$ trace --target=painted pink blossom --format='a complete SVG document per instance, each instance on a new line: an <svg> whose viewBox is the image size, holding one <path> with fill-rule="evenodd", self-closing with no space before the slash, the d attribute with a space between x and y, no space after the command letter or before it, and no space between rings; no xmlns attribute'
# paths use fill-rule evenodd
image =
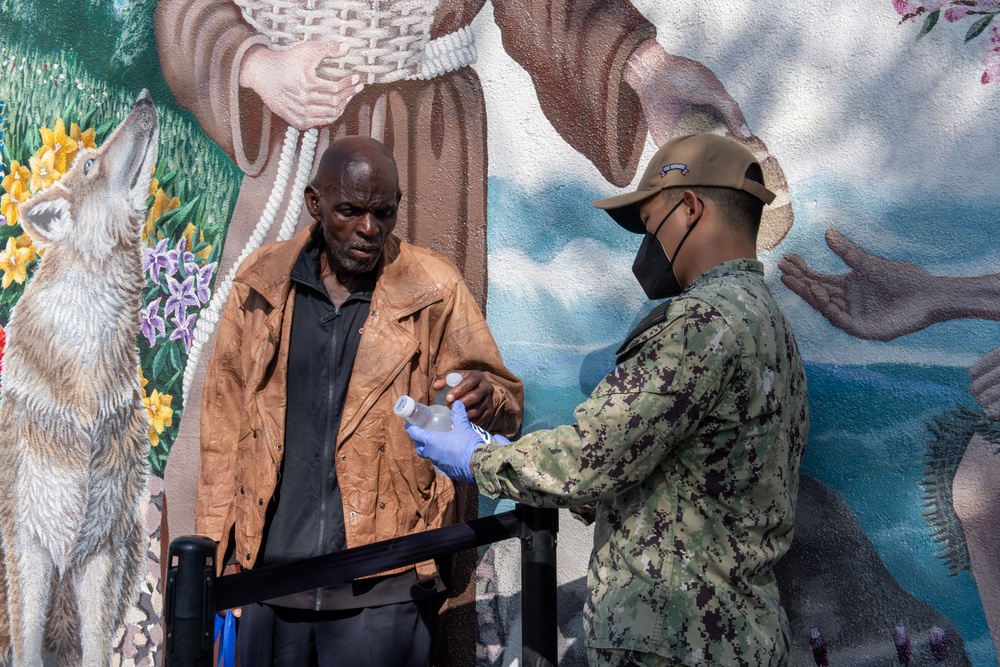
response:
<svg viewBox="0 0 1000 667"><path fill-rule="evenodd" d="M916 39L921 38L936 26L939 17L943 13L944 21L953 23L968 20L964 41L968 42L982 34L983 38L979 43L988 50L982 61L986 67L981 78L981 83L986 84L1000 80L1000 34L997 27L1000 20L995 20L1000 11L1000 0L929 0L922 2L918 0L892 0L894 9L903 17L901 23L924 15L922 27Z"/></svg>
<svg viewBox="0 0 1000 667"><path fill-rule="evenodd" d="M892 0L894 7L899 14L905 17L912 17L921 14L930 13L940 9L946 4L950 4L953 0L929 0L922 2L914 2L911 0Z"/></svg>
<svg viewBox="0 0 1000 667"><path fill-rule="evenodd" d="M953 6L944 11L944 18L949 22L955 22L960 20L970 13L970 8L966 6Z"/></svg>
<svg viewBox="0 0 1000 667"><path fill-rule="evenodd" d="M1000 26L993 24L987 29L988 41L987 40L988 50L982 61L986 68L982 76L981 83L986 84L996 81L1000 81Z"/></svg>

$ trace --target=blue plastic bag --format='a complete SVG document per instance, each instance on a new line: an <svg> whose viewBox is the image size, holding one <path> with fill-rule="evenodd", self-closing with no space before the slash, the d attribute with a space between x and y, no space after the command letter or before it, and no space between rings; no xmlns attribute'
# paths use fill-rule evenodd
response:
<svg viewBox="0 0 1000 667"><path fill-rule="evenodd" d="M215 626L214 630L215 640L218 646L218 659L216 667L235 667L235 659L237 628L237 621L231 610L227 610L224 617L217 614L215 618Z"/></svg>

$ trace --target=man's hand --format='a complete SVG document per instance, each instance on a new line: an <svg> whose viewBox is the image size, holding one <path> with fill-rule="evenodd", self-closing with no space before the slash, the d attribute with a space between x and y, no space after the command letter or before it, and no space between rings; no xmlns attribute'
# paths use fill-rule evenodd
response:
<svg viewBox="0 0 1000 667"><path fill-rule="evenodd" d="M364 86L357 75L334 80L320 76L316 70L325 58L335 58L348 53L347 45L328 42L307 41L300 43L285 51L275 51L262 46L251 47L241 63L239 81L241 86L254 90L271 111L296 129L301 130L329 125L338 119L349 102Z"/></svg>
<svg viewBox="0 0 1000 667"><path fill-rule="evenodd" d="M414 441L417 454L432 461L437 468L453 480L465 482L475 482L471 467L472 453L479 447L485 444L482 437L472 426L469 421L464 404L460 400L453 403L452 410L453 427L450 431L431 431L407 423L405 427L407 432Z"/></svg>
<svg viewBox="0 0 1000 667"><path fill-rule="evenodd" d="M829 228L826 235L827 244L853 270L842 275L824 275L810 268L801 256L794 254L785 255L777 266L783 273L782 282L828 319L833 325L859 338L885 341L920 330L937 321L932 310L936 300L934 292L936 278L910 262L889 260L868 253L834 230Z"/></svg>
<svg viewBox="0 0 1000 667"><path fill-rule="evenodd" d="M660 145L672 138L677 120L692 107L700 107L713 111L717 114L734 137L746 139L752 136L737 102L732 98L712 71L700 63L683 57L669 54L652 38L640 45L630 57L625 68L624 79L639 97L650 132L655 142Z"/></svg>
<svg viewBox="0 0 1000 667"><path fill-rule="evenodd" d="M479 425L486 425L492 420L495 414L495 407L493 398L494 388L492 384L482 372L471 370L454 370L463 376L462 381L451 390L446 397L448 404L452 405L455 401L461 401L465 407L469 420ZM445 387L446 383L445 378L448 373L438 374L432 384L432 390L437 391Z"/></svg>

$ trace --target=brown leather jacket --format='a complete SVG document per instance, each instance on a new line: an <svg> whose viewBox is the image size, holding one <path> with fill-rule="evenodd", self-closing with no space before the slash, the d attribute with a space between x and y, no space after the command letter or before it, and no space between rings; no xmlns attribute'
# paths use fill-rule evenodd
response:
<svg viewBox="0 0 1000 667"><path fill-rule="evenodd" d="M438 255L390 236L386 243L371 304L354 365L337 440L336 467L342 494L347 548L351 548L441 526L454 521L455 490L450 478L436 474L431 463L417 456L401 420L391 411L396 400L405 393L424 403L431 401L431 383L437 374L454 370L482 370L494 385L495 417L484 428L512 436L520 426L523 384L504 365L488 326L456 267ZM197 532L219 542L219 566L234 532L237 562L251 568L261 543L265 512L276 487L284 446L287 362L294 297L290 273L300 251L315 228L315 224L288 241L269 244L254 252L239 268L220 323L204 387L201 420L201 456L195 521ZM433 560L416 566L422 579L434 576Z"/></svg>

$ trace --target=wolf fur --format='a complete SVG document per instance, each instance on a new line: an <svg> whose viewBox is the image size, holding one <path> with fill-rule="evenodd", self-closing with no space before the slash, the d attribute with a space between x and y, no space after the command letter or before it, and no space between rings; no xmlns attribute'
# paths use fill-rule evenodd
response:
<svg viewBox="0 0 1000 667"><path fill-rule="evenodd" d="M99 150L80 149L71 169L56 183L31 197L21 208L22 226L45 254L14 309L8 324L0 407L0 532L6 588L0 591L0 655L19 667L42 666L45 649L54 652L61 664L107 667L116 633L123 625L125 611L139 593L149 539L146 527L149 419L142 401L136 340L145 277L141 265L141 228L157 151L158 125L155 107L144 90L125 120Z"/></svg>

